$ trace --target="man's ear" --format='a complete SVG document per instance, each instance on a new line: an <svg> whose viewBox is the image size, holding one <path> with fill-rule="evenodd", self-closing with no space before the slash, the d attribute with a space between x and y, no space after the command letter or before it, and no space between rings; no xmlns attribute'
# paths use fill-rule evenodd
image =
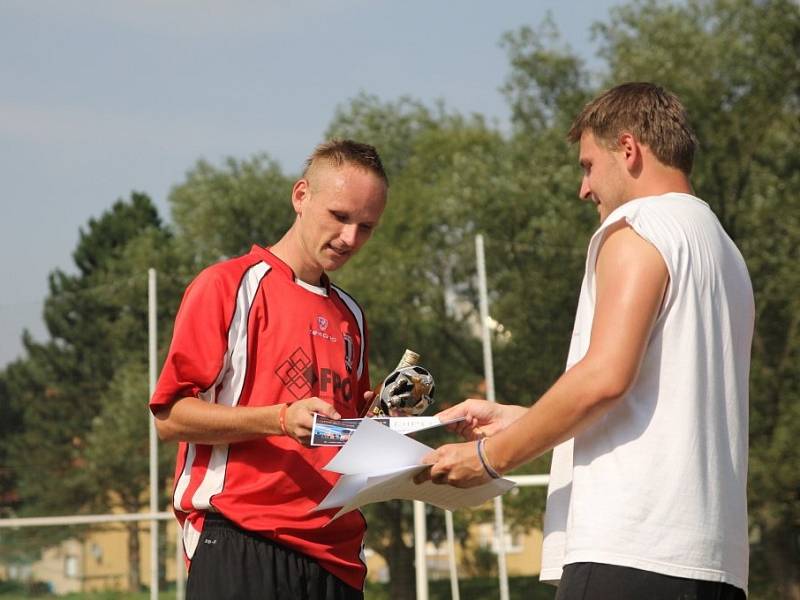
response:
<svg viewBox="0 0 800 600"><path fill-rule="evenodd" d="M304 207L310 196L310 186L308 180L302 177L301 179L297 180L293 186L291 195L293 207L296 214L300 216Z"/></svg>
<svg viewBox="0 0 800 600"><path fill-rule="evenodd" d="M634 135L628 132L624 132L619 136L618 143L619 150L622 154L622 158L628 171L633 174L637 174L641 170L642 152L641 145Z"/></svg>

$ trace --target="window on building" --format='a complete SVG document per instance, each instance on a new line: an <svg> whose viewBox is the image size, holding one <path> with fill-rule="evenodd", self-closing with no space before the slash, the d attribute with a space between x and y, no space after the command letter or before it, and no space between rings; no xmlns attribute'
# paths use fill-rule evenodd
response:
<svg viewBox="0 0 800 600"><path fill-rule="evenodd" d="M78 556L74 555L66 555L64 558L64 576L71 578L78 578L80 575L79 564L79 560Z"/></svg>

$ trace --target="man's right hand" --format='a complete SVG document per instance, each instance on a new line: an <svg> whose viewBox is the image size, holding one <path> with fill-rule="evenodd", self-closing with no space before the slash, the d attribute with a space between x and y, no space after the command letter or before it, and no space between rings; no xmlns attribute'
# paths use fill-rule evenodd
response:
<svg viewBox="0 0 800 600"><path fill-rule="evenodd" d="M288 407L285 413L284 422L287 434L302 444L309 445L313 423L313 414L317 413L333 419L341 419L341 415L337 412L331 404L320 398L313 397L292 403Z"/></svg>
<svg viewBox="0 0 800 600"><path fill-rule="evenodd" d="M448 426L451 431L455 431L467 440L474 440L493 435L503 430L519 418L526 412L527 408L516 405L506 405L479 399L468 399L435 415L443 422L454 419L464 417L464 420Z"/></svg>

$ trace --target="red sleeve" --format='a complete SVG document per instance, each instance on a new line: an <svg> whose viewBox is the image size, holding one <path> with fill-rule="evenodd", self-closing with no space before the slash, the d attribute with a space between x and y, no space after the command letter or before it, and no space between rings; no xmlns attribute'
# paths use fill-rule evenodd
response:
<svg viewBox="0 0 800 600"><path fill-rule="evenodd" d="M228 343L228 329L235 307L235 286L226 282L218 268L210 267L199 274L186 290L176 317L171 345L149 406L153 412L183 397L192 396L196 397L215 383L223 367Z"/></svg>

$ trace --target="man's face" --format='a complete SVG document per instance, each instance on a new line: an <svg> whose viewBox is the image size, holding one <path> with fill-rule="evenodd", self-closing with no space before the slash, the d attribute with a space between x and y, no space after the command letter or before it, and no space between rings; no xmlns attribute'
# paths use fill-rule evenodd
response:
<svg viewBox="0 0 800 600"><path fill-rule="evenodd" d="M593 134L587 130L582 133L579 146L579 160L583 173L579 193L581 199L594 202L598 210L601 224L611 212L629 199L625 180L626 170L624 159L624 152L612 150L597 142Z"/></svg>
<svg viewBox="0 0 800 600"><path fill-rule="evenodd" d="M309 174L309 180L301 180L295 187L295 209L298 215L299 238L306 264L324 271L333 271L344 265L370 237L384 210L386 201L386 187L383 181L372 173L358 167L346 164L340 167L321 166Z"/></svg>

